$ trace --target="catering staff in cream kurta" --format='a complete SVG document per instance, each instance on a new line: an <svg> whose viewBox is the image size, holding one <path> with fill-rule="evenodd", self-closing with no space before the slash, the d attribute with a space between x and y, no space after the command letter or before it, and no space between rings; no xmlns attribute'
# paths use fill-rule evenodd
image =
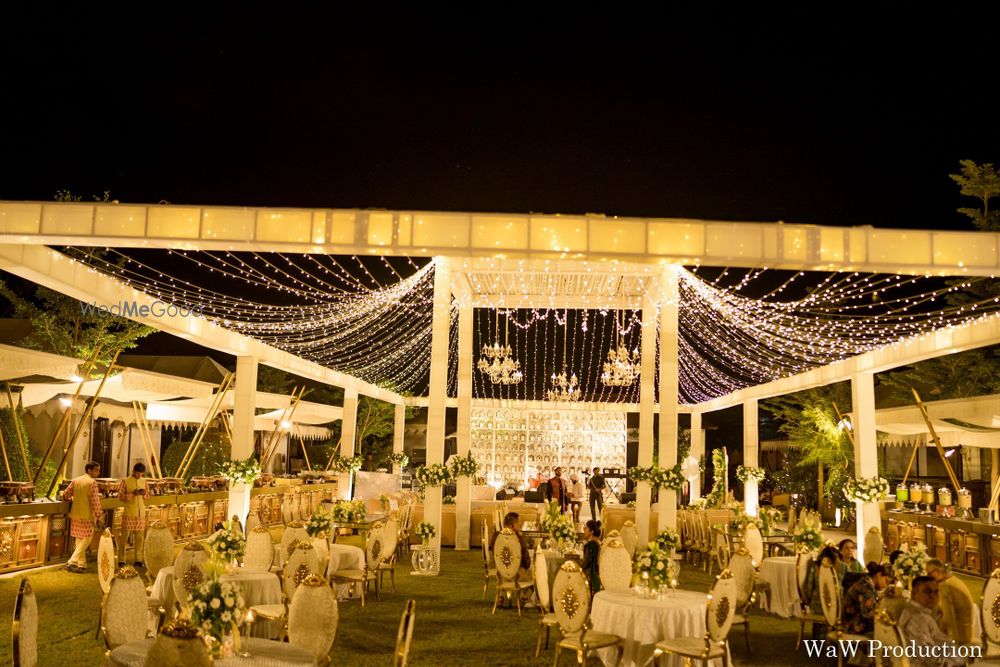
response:
<svg viewBox="0 0 1000 667"><path fill-rule="evenodd" d="M63 494L63 500L73 502L69 513L70 525L70 534L75 540L75 549L66 567L70 572L83 573L86 569L86 553L93 537L96 525L98 529L103 528L103 515L98 488L95 481L100 474L100 465L92 460L85 465L85 473L73 479Z"/></svg>
<svg viewBox="0 0 1000 667"><path fill-rule="evenodd" d="M118 495L124 506L122 533L118 547L118 555L119 565L125 565L125 557L129 534L134 535L135 557L136 566L142 566L145 524L145 499L147 492L147 481L143 476L146 470L145 466L141 461L133 465L132 475L121 482Z"/></svg>

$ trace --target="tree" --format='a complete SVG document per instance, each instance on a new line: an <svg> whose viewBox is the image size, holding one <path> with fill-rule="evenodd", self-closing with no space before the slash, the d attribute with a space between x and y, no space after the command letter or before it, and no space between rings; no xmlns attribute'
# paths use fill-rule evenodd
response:
<svg viewBox="0 0 1000 667"><path fill-rule="evenodd" d="M914 399L911 389L916 389L924 400L941 400L986 395L1000 393L1000 355L996 349L976 349L922 361L909 367L880 375L880 383L891 388L893 399L905 404L912 404Z"/></svg>
<svg viewBox="0 0 1000 667"><path fill-rule="evenodd" d="M970 218L977 229L984 231L995 231L1000 229L1000 211L990 211L990 200L994 197L1000 196L1000 176L991 162L980 165L971 160L960 160L961 173L948 176L959 185L961 194L978 199L980 204L980 208L959 208L958 211Z"/></svg>

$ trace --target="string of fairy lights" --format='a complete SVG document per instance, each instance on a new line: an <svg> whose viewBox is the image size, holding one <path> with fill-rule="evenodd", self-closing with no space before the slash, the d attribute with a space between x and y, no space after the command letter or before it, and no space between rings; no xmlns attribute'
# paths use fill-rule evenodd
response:
<svg viewBox="0 0 1000 667"><path fill-rule="evenodd" d="M209 321L372 383L387 384L399 391L425 392L430 368L434 279L434 262L422 259L294 254L65 248L71 258L165 302L200 310ZM824 365L942 327L957 327L1000 312L1000 298L966 298L960 303L949 297L959 293L970 294L977 277L950 284L932 277L852 273L778 272L762 268L717 270L672 268L678 274L679 365L681 402L692 403ZM554 397L553 382L561 372L578 377L579 397L586 402L638 403L639 397L641 310L506 307L501 298L495 308L476 308L474 326L475 356L486 349L523 375L514 378L484 369L473 374L473 397L509 400L543 400ZM457 385L457 307L451 309L448 390L454 396ZM529 281L521 277L512 283L528 289Z"/></svg>

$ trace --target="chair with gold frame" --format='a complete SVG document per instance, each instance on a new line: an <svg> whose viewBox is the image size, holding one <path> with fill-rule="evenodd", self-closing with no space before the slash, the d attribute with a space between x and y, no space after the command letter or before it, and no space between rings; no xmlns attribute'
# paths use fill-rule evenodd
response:
<svg viewBox="0 0 1000 667"><path fill-rule="evenodd" d="M707 597L706 615L705 619L706 629L704 636L675 638L662 640L655 645L653 660L658 665L662 656L668 654L679 656L688 664L696 660L701 661L703 667L708 667L711 660L720 659L727 663L729 653L727 636L731 628L736 607L737 585L732 573L727 569L720 574Z"/></svg>
<svg viewBox="0 0 1000 667"><path fill-rule="evenodd" d="M205 581L205 574L201 567L209 558L209 553L201 543L191 542L184 546L177 555L174 561L174 574L173 583L175 603L183 612L187 607L187 595Z"/></svg>
<svg viewBox="0 0 1000 667"><path fill-rule="evenodd" d="M315 574L310 574L297 587L288 610L288 640L290 644L304 648L313 653L320 665L328 665L331 660L329 653L335 639L339 616L339 611L336 596L324 578Z"/></svg>
<svg viewBox="0 0 1000 667"><path fill-rule="evenodd" d="M545 647L547 650L551 628L559 625L558 620L552 609L552 601L548 578L548 571L546 555L544 550L539 549L536 553L534 562L535 588L540 614L538 640L537 638L535 657L539 657L544 636Z"/></svg>
<svg viewBox="0 0 1000 667"><path fill-rule="evenodd" d="M621 664L624 649L623 640L614 634L589 630L591 596L589 583L587 577L575 561L566 561L560 568L553 585L552 600L555 613L562 635L556 646L555 659L553 665L557 667L562 649L575 651L579 665L586 664L590 654L596 650L613 647L618 648L618 655L615 664Z"/></svg>
<svg viewBox="0 0 1000 667"><path fill-rule="evenodd" d="M289 606L295 595L297 588L311 575L320 575L318 556L314 548L310 542L300 542L295 544L288 558L282 571L282 601L278 603L255 605L251 607L247 616L248 625L256 620L271 621L280 621L284 622L283 638L288 632Z"/></svg>
<svg viewBox="0 0 1000 667"><path fill-rule="evenodd" d="M144 542L143 556L146 569L146 576L150 583L154 582L161 568L172 565L174 557L174 541L173 536L168 527L162 521L154 521L147 530Z"/></svg>
<svg viewBox="0 0 1000 667"><path fill-rule="evenodd" d="M984 585L980 604L983 650L983 659L991 660L1000 657L1000 618L994 614L994 609L1000 609L1000 569L995 569ZM977 661L977 665L983 661Z"/></svg>
<svg viewBox="0 0 1000 667"><path fill-rule="evenodd" d="M825 623L824 615L813 613L810 604L811 591L805 591L805 586L809 569L817 566L808 552L800 552L796 558L796 582L800 601L799 628L795 649L798 650L802 640L806 623L821 624Z"/></svg>
<svg viewBox="0 0 1000 667"><path fill-rule="evenodd" d="M736 583L736 610L733 621L733 627L741 624L744 628L745 642L748 655L751 654L749 639L749 612L755 600L755 589L756 565L745 546L740 546L730 559L729 568Z"/></svg>
<svg viewBox="0 0 1000 667"><path fill-rule="evenodd" d="M14 667L36 667L37 659L38 611L36 597L28 580L25 576L20 582L18 591L14 604L12 627L12 653Z"/></svg>
<svg viewBox="0 0 1000 667"><path fill-rule="evenodd" d="M347 583L360 584L362 608L366 603L368 584L374 584L376 593L376 599L380 601L380 591L378 573L380 564L388 555L383 548L383 524L377 522L368 533L365 551L365 561L361 569L348 569L338 570L330 574L330 578L333 583Z"/></svg>
<svg viewBox="0 0 1000 667"><path fill-rule="evenodd" d="M410 649L414 627L415 619L415 599L408 600L400 621L393 657L392 667L406 667L408 663Z"/></svg>
<svg viewBox="0 0 1000 667"><path fill-rule="evenodd" d="M494 558L498 579L497 590L492 612L494 614L502 596L509 601L513 600L519 615L521 614L521 596L523 592L534 587L534 581L521 581L520 567L522 555L522 544L517 535L509 527L503 529L497 537L494 543Z"/></svg>
<svg viewBox="0 0 1000 667"><path fill-rule="evenodd" d="M841 601L841 593L842 587L832 564L825 560L819 568L819 595L825 621L830 629L827 634L827 640L833 640L839 646L845 641L867 642L868 636L845 633L842 628ZM843 652L838 652L838 667L843 667Z"/></svg>
<svg viewBox="0 0 1000 667"><path fill-rule="evenodd" d="M876 651L874 657L874 667L909 667L909 660L904 650L892 650L892 647L906 647L906 642L894 618L884 610L876 610L874 617L875 622L873 639L879 643L885 650L881 653ZM978 660L975 665L985 664Z"/></svg>
<svg viewBox="0 0 1000 667"><path fill-rule="evenodd" d="M486 599L488 592L489 582L496 577L496 568L491 566L491 556L489 544L489 527L486 519L482 519L481 526L481 547L484 564L484 576L483 599Z"/></svg>
<svg viewBox="0 0 1000 667"><path fill-rule="evenodd" d="M630 558L634 556L638 545L638 532L633 520L626 520L623 524L620 530L620 536L623 544L628 553Z"/></svg>
<svg viewBox="0 0 1000 667"><path fill-rule="evenodd" d="M270 570L274 559L275 550L271 534L267 527L258 524L248 533L244 558L244 568L266 572Z"/></svg>
<svg viewBox="0 0 1000 667"><path fill-rule="evenodd" d="M278 551L278 562L272 564L279 567L283 567L285 562L291 554L294 547L294 542L310 542L310 537L304 523L300 520L293 520L288 523L283 531L280 541L280 547Z"/></svg>
<svg viewBox="0 0 1000 667"><path fill-rule="evenodd" d="M383 587L383 577L387 572L390 577L393 592L395 592L395 567L397 562L399 534L400 530L397 511L391 511L384 525L382 533L383 543L381 548L385 555L379 564L377 569L379 590Z"/></svg>
<svg viewBox="0 0 1000 667"><path fill-rule="evenodd" d="M598 559L599 563L599 572L602 590L629 590L632 578L632 558L628 552L621 538L610 538L601 547Z"/></svg>
<svg viewBox="0 0 1000 667"><path fill-rule="evenodd" d="M109 588L102 601L101 628L107 650L110 651L120 645L143 640L147 635L149 606L144 584L137 571L132 566L124 566L118 570L112 579ZM136 621L142 619L141 623Z"/></svg>

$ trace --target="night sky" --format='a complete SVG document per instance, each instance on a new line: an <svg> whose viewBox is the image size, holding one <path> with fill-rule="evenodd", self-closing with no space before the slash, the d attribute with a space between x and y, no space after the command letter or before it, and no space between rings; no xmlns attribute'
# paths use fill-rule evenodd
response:
<svg viewBox="0 0 1000 667"><path fill-rule="evenodd" d="M122 202L145 202L579 213L902 227L969 228L954 209L964 203L947 174L957 170L958 159L999 160L996 21L977 14L920 16L853 14L839 4L837 12L732 13L542 16L537 13L501 16L497 10L457 15L455 8L402 15L345 11L316 14L207 10L159 9L164 14L100 15L96 7L53 15L6 16L0 68L0 199L48 199L60 188L86 196L106 190Z"/></svg>

